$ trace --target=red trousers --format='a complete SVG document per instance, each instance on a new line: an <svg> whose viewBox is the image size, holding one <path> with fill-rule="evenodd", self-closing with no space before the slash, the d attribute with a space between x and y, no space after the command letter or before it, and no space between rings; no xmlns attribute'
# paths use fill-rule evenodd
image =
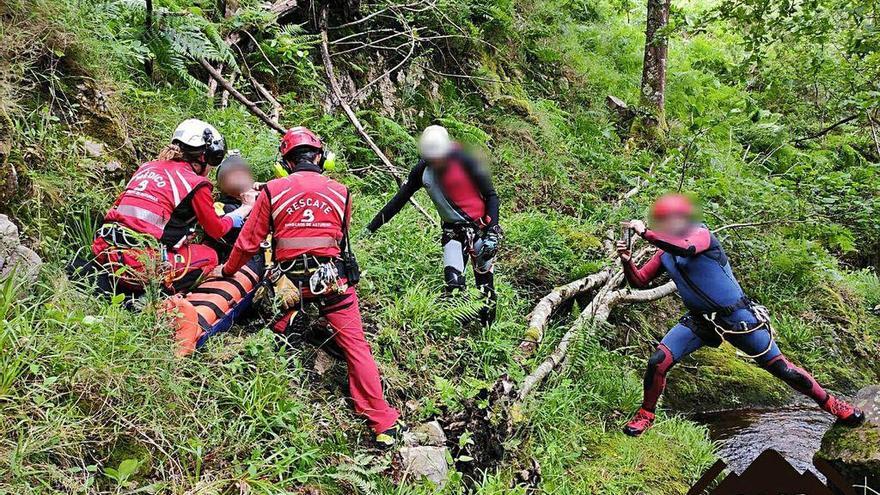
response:
<svg viewBox="0 0 880 495"><path fill-rule="evenodd" d="M319 305L320 314L326 318L333 330L334 340L342 350L347 362L350 393L357 413L366 417L375 433L381 433L393 426L399 416L398 411L387 404L384 398L379 371L372 354L370 346L364 336L362 320L359 308L358 296L354 287L349 287L343 294L321 295L312 295L306 286L303 290L303 302ZM280 333L284 331L291 316L297 310L293 310L275 324L275 330Z"/></svg>
<svg viewBox="0 0 880 495"><path fill-rule="evenodd" d="M165 291L170 293L185 292L204 274L210 273L218 263L218 256L215 250L207 246L199 244L186 244L176 249L168 249L166 258L162 260L158 249L146 248L121 248L111 245L103 237L96 237L91 248L96 260L118 279L119 283L128 289L141 290L152 280L158 280Z"/></svg>

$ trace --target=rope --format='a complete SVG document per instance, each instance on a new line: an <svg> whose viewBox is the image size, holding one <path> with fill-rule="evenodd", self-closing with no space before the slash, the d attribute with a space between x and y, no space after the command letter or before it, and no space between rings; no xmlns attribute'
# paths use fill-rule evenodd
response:
<svg viewBox="0 0 880 495"><path fill-rule="evenodd" d="M743 352L735 346L737 356L743 357L751 359L756 359L768 353L772 348L774 342L775 332L770 321L766 308L754 306L751 309L760 323L751 329L737 330L729 330L719 325L716 321L717 312L702 315L705 319L713 325L716 333L723 342L728 342L726 335L743 335L750 334L761 329L766 328L769 334L769 340L767 348L763 351L757 354L753 355Z"/></svg>

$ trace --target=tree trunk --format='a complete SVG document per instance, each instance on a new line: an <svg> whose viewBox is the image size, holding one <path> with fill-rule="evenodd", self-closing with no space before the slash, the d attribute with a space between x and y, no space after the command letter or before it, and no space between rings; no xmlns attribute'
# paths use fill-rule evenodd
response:
<svg viewBox="0 0 880 495"><path fill-rule="evenodd" d="M640 119L640 124L647 130L662 133L666 131L665 108L665 95L667 64L668 40L665 31L668 24L669 16L670 0L648 0L647 7L646 40L644 53L643 72L641 86L641 104L648 114Z"/></svg>

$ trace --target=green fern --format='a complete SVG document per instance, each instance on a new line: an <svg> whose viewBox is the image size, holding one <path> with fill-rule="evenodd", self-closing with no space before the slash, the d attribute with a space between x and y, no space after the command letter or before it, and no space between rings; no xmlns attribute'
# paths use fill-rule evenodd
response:
<svg viewBox="0 0 880 495"><path fill-rule="evenodd" d="M217 26L200 15L190 12L173 12L163 8L153 11L153 29L148 35L145 43L147 51L142 56L153 60L155 67L161 74L174 77L192 87L203 88L206 84L189 74L189 66L199 59L204 59L217 64L223 64L234 70L238 70L238 64L232 52L221 36ZM122 26L141 25L146 12L144 3L136 0L117 0L106 5L106 12ZM138 38L139 34L130 30L120 33L123 37Z"/></svg>
<svg viewBox="0 0 880 495"><path fill-rule="evenodd" d="M365 454L359 454L353 458L349 458L348 461L338 465L335 472L328 475L332 479L350 485L356 492L365 495L371 495L380 493L377 483L377 476L388 468L387 462L375 462L377 459L373 456Z"/></svg>

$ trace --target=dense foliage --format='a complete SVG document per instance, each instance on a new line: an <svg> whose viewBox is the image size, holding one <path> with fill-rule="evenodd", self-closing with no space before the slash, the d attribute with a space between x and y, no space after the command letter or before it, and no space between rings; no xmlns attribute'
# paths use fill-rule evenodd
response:
<svg viewBox="0 0 880 495"><path fill-rule="evenodd" d="M457 410L503 373L519 379L550 350L570 321L556 320L539 355L518 363L514 358L531 305L551 287L608 265L601 238L621 220L641 216L654 196L678 188L699 197L708 225L753 224L720 232L743 286L774 311L780 346L834 389L846 391L879 378L880 320L869 311L880 302L880 283L874 270L880 245L880 156L876 135L877 34L871 2L755 0L675 3L672 16L667 110L670 132L663 143L637 143L616 126L603 101L608 94L637 102L643 41L643 3L626 0L448 0L422 5L374 4L335 6L329 22L334 64L351 94L391 68L391 75L352 98L366 129L402 171L415 163L414 133L429 123L442 122L455 137L485 150L501 197L505 242L499 269L499 322L489 330L460 327L457 317L473 308L440 298L439 233L410 207L373 237L355 242L365 272L361 292L370 336L392 402L413 422ZM156 1L148 33L145 4L137 1L7 0L0 8L0 182L16 182L2 206L48 263L37 286L24 288L15 278L2 284L0 305L0 493L170 492L175 493L433 493L433 487L394 476L393 456L370 447L369 433L344 402L344 366L321 377L312 372L313 350L278 352L267 329L237 329L213 340L193 359L173 360L166 326L150 311L133 314L69 285L61 269L90 239L96 221L139 161L153 157L178 121L195 115L211 122L268 178L278 137L235 102L206 97L208 78L195 61L200 57L238 73L241 88L253 77L279 97L284 125L309 125L340 154L341 167L333 175L356 191L355 230L363 226L396 186L328 96L311 3L280 20L255 1L242 1L227 17L215 2ZM650 349L682 310L670 297L660 303L617 311L599 341L579 341L566 372L556 375L526 406L499 465L469 477L453 476L445 492L525 493L510 486L516 470L540 462L545 493L681 494L715 457L705 429L675 411L783 401L789 392L725 347L705 352L674 373L666 410L657 428L636 442L619 434L619 427L641 398L641 370ZM237 53L225 44L232 33L252 38L250 51ZM468 439L463 436L457 467L467 465ZM618 198L640 183L640 193L618 204Z"/></svg>

